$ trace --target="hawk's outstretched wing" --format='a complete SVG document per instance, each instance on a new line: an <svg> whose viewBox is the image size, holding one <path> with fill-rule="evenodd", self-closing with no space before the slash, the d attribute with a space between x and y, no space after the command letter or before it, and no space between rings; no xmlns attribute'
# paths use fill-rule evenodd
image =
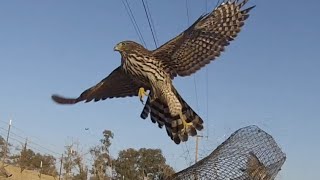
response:
<svg viewBox="0 0 320 180"><path fill-rule="evenodd" d="M96 85L86 90L77 98L65 98L58 95L52 95L52 99L56 102L60 104L74 104L81 101L89 102L93 100L95 101L104 100L108 98L120 97L133 96L137 96L139 88L143 86L134 81L127 75L125 74L121 68L122 67L118 67L112 72L104 79Z"/></svg>
<svg viewBox="0 0 320 180"><path fill-rule="evenodd" d="M177 75L184 76L190 75L198 70L220 55L220 54L229 43L231 41L235 38L240 31L245 21L249 16L248 12L255 6L242 10L240 9L246 4L248 0L244 0L240 3L238 3L239 0L230 0L220 5L209 14L200 17L195 23L182 33L157 49L153 51L153 55L163 62L166 65L168 73L173 77Z"/></svg>

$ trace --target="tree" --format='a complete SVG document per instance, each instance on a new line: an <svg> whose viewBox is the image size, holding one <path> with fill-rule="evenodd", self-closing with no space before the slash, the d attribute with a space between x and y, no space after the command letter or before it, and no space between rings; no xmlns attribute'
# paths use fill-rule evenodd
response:
<svg viewBox="0 0 320 180"><path fill-rule="evenodd" d="M65 179L72 180L70 179L77 180L87 180L88 168L83 161L83 154L79 147L79 142L72 142L71 145L68 145L66 146L65 155L63 159L63 167L65 171ZM77 174L73 174L76 172L77 172Z"/></svg>
<svg viewBox="0 0 320 180"><path fill-rule="evenodd" d="M54 156L48 155L43 155L39 153L36 153L30 149L27 148L27 143L25 143L20 153L20 155L14 155L10 157L13 161L13 163L19 165L21 174L25 169L32 170L39 170L43 174L49 175L54 177L58 175L55 164L56 160ZM42 163L42 168L41 165L41 161Z"/></svg>
<svg viewBox="0 0 320 180"><path fill-rule="evenodd" d="M0 156L1 160L5 160L3 159L6 153L6 155L8 155L10 151L10 147L13 145L9 143L7 145L7 141L1 136L0 137Z"/></svg>
<svg viewBox="0 0 320 180"><path fill-rule="evenodd" d="M55 177L59 174L58 173L55 165L56 161L55 157L54 157L50 155L43 155L39 153L36 153L32 160L31 168L32 167L34 169L41 170L41 174L44 174L49 175ZM42 168L41 165L41 161L42 163Z"/></svg>
<svg viewBox="0 0 320 180"><path fill-rule="evenodd" d="M5 168L6 165L3 163L9 163L11 162L6 160L8 159L5 159L5 154L6 156L9 152L9 148L11 145L12 144L7 144L7 142L1 135L0 138L0 156L1 160L0 161L1 161L0 166L0 176L3 176L7 178L12 176L12 174L8 172Z"/></svg>
<svg viewBox="0 0 320 180"><path fill-rule="evenodd" d="M146 178L155 179L165 179L174 173L173 168L166 164L166 160L162 154L161 149L150 149L142 148L137 150L130 148L129 149L120 151L119 156L114 162L115 169L117 174L117 178L134 179L138 180L142 180Z"/></svg>
<svg viewBox="0 0 320 180"><path fill-rule="evenodd" d="M74 179L72 172L76 167L77 166L77 162L80 163L78 158L78 162L76 159L77 159L79 155L78 154L76 150L75 152L74 146L74 142L72 142L71 145L68 145L66 146L65 155L63 159L63 168L65 171L65 175L64 175L66 180L71 179L69 180ZM79 171L81 171L80 169Z"/></svg>
<svg viewBox="0 0 320 180"><path fill-rule="evenodd" d="M6 143L5 139L1 136L0 137L0 158L2 159L4 155L5 151L7 141Z"/></svg>
<svg viewBox="0 0 320 180"><path fill-rule="evenodd" d="M92 179L99 180L107 180L111 179L109 174L107 172L108 167L111 171L112 174L112 159L109 152L109 148L111 145L111 140L114 136L112 132L109 130L104 130L103 133L103 139L100 140L101 144L93 147L91 148L90 152L94 160L94 164L93 164L91 172L94 176L94 178Z"/></svg>
<svg viewBox="0 0 320 180"><path fill-rule="evenodd" d="M33 163L33 159L35 155L35 154L31 149L27 149L26 146L21 150L20 157L18 163L20 167L20 173L21 173L26 169L34 169L33 165L34 161Z"/></svg>
<svg viewBox="0 0 320 180"><path fill-rule="evenodd" d="M75 180L87 180L88 171L88 167L83 163L83 159L82 155L80 155L78 151L75 151L75 156L74 163L78 170L78 174L77 174L72 178Z"/></svg>

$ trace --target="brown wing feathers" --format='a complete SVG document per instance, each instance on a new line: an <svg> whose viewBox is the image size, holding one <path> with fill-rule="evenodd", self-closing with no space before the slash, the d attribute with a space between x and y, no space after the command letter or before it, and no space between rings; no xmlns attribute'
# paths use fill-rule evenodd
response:
<svg viewBox="0 0 320 180"><path fill-rule="evenodd" d="M169 67L169 73L174 77L175 75L186 76L190 75L206 65L212 60L219 56L221 52L223 52L225 47L235 38L240 31L245 21L249 15L248 13L254 6L244 10L240 9L246 4L248 0L245 0L240 3L237 1L228 1L222 4L209 14L201 17L191 26L188 29L178 36L152 52L156 57Z"/></svg>
<svg viewBox="0 0 320 180"><path fill-rule="evenodd" d="M129 76L125 74L121 68L122 67L118 67L107 77L100 82L96 85L86 90L77 98L67 98L57 95L52 95L52 99L56 102L60 104L73 104L77 103L81 101L89 102L93 100L95 101L104 100L108 98L120 97L133 96L137 96L139 88L143 86L139 84L132 80Z"/></svg>
<svg viewBox="0 0 320 180"><path fill-rule="evenodd" d="M255 6L242 10L241 9L249 0L244 0L239 3L239 0L230 0L221 4L209 14L200 17L195 23L182 33L152 52L152 56L161 61L164 69L173 79L176 75L185 76L191 75L217 57L223 52L225 48L239 33L245 21L249 16L249 11ZM149 97L141 114L141 118L146 119L150 113L151 122L158 124L159 128L165 126L167 133L176 144L188 140L189 135L193 136L197 134L197 130L203 129L203 121L182 98L174 88L175 87L171 87L182 106L182 113L185 117L187 122L193 122L191 128L183 134L179 133L183 129L181 117L172 117L169 111L167 104L157 99L151 102ZM143 86L132 79L128 75L124 73L121 67L117 67L110 75L94 86L86 90L77 98L67 98L57 95L53 95L52 98L55 102L62 104L74 104L83 101L88 102L93 100L97 101L115 97L137 96L139 88ZM152 88L144 87L147 91Z"/></svg>

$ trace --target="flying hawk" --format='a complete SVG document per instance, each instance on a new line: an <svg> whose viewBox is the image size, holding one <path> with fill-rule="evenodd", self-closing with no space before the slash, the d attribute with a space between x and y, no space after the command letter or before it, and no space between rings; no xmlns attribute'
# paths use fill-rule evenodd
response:
<svg viewBox="0 0 320 180"><path fill-rule="evenodd" d="M246 4L248 0L230 0L222 3L210 13L202 16L195 21L190 27L176 37L154 50L148 50L138 43L131 41L124 41L117 44L113 49L121 54L121 65L112 72L104 79L94 86L86 90L77 98L67 98L57 95L52 95L52 99L59 104L74 104L82 101L86 102L104 100L110 98L114 98L132 96L139 96L141 101L149 89L148 98L141 114L141 118L146 119L150 113L152 122L157 123L160 128L165 126L167 133L174 142L178 144L182 141L187 141L189 135L196 136L197 132L203 129L203 121L185 101L179 94L171 82L177 75L182 76L189 76L219 56L226 46L237 36L249 15L249 12L254 6L248 8L243 10L242 7Z"/></svg>

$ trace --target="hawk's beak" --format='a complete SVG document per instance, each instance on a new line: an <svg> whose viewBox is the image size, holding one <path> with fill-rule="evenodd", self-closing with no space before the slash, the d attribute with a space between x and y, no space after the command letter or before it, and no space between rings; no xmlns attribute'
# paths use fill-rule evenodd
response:
<svg viewBox="0 0 320 180"><path fill-rule="evenodd" d="M114 47L114 51L119 51L120 50L118 46L118 45Z"/></svg>

